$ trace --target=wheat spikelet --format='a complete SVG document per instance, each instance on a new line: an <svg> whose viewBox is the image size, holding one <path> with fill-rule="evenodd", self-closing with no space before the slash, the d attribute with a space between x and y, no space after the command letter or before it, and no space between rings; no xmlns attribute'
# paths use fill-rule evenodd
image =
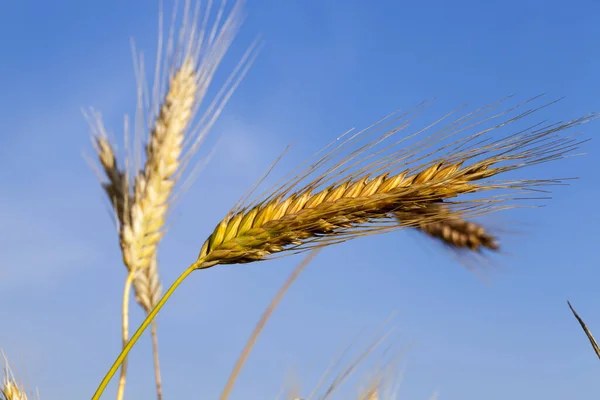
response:
<svg viewBox="0 0 600 400"><path fill-rule="evenodd" d="M150 261L149 265L138 273L133 283L135 290L135 299L145 311L147 313L152 309L160 297L162 290L162 285L158 273L158 267L156 257L153 257Z"/></svg>
<svg viewBox="0 0 600 400"><path fill-rule="evenodd" d="M358 164L373 156L357 157L368 150L369 146L363 147L324 172L319 172L314 180L306 185L297 187L302 177L316 171L323 159L310 166L307 173L277 188L264 199L250 206L234 209L215 229L202 246L195 268L206 268L219 264L247 263L262 260L273 254L285 251L296 252L340 242L366 234L379 233L403 227L422 227L442 221L454 229L463 228L471 237L470 246L495 245L471 224L454 221L451 213L474 215L500 209L507 199L490 197L477 201L453 200L459 196L491 190L532 191L538 187L556 184L560 180L533 180L491 181L491 177L526 166L562 158L579 145L573 138L552 135L587 122L597 116L593 115L568 122L539 128L533 127L493 142L482 136L492 129L482 131L447 145L441 145L432 155L443 150L448 153L425 163L413 163L424 158L417 153L424 147L423 142L406 150L377 160L350 172L345 165L351 162ZM429 206L434 203L441 203L451 211L441 214ZM494 127L502 127L532 113L527 111ZM430 147L435 137L424 139ZM461 243L463 239L456 235L451 239ZM390 173L400 167L404 169L399 173ZM390 137L391 133L385 133L384 139ZM448 151L448 147L454 147L454 151Z"/></svg>
<svg viewBox="0 0 600 400"><path fill-rule="evenodd" d="M420 224L419 229L432 237L440 240L448 246L457 249L465 249L480 252L483 248L495 251L499 249L498 239L486 232L485 228L475 223L454 217L449 219L437 222Z"/></svg>
<svg viewBox="0 0 600 400"><path fill-rule="evenodd" d="M182 66L175 74L171 80L168 92L146 149L147 160L142 174L136 177L131 211L131 223L123 226L122 240L124 263L132 270L147 268L155 254L157 245L162 236L162 229L164 225L169 200L172 194L175 182L173 178L179 167L185 131L190 120L197 90L196 78L193 63L187 59Z"/></svg>
<svg viewBox="0 0 600 400"><path fill-rule="evenodd" d="M355 181L349 180L315 193L310 186L286 198L278 198L227 218L218 226L203 246L199 258L204 260L205 266L220 263L245 263L261 260L274 253L283 251L286 246L301 246L304 242L314 238L326 237L373 220L387 218L388 214L398 211L402 200L406 198L406 211L419 210L418 200L431 201L446 193L448 197L471 190L466 184L473 178L486 173L487 166L469 171L443 187L439 183L437 193L434 186L426 183L447 181L460 166L439 164L413 176L402 174L390 177L385 175L376 176L371 179L365 178ZM416 182L423 189L421 193L414 191L412 184Z"/></svg>
<svg viewBox="0 0 600 400"><path fill-rule="evenodd" d="M3 397L3 400L28 400L28 397L23 388L18 386L16 382L5 378L2 389L0 393Z"/></svg>
<svg viewBox="0 0 600 400"><path fill-rule="evenodd" d="M374 388L369 390L364 394L359 395L359 400L378 400L380 399L379 394L379 390L378 392L377 388Z"/></svg>
<svg viewBox="0 0 600 400"><path fill-rule="evenodd" d="M101 120L99 118L96 122L99 128L100 135L96 136L95 140L96 150L101 165L106 175L108 181L101 184L108 197L115 211L118 222L122 226L129 224L129 219L128 207L131 201L127 179L124 172L118 166L114 150L107 137Z"/></svg>
<svg viewBox="0 0 600 400"><path fill-rule="evenodd" d="M5 364L4 371L4 375L0 389L0 400L28 400L29 398L27 392L22 384L18 383L11 369L7 358L0 349L0 353L4 359Z"/></svg>

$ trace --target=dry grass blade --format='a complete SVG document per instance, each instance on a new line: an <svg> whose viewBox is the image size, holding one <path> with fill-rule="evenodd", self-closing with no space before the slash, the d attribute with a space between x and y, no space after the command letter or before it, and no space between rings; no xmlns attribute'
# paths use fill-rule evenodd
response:
<svg viewBox="0 0 600 400"><path fill-rule="evenodd" d="M219 264L247 263L265 259L274 254L285 252L292 253L337 243L368 234L381 233L405 227L428 227L432 231L450 228L450 240L461 246L496 248L495 241L475 225L462 221L457 221L455 215L474 216L509 207L511 200L523 200L507 196L513 192L534 193L544 187L561 183L558 179L497 181L490 178L527 166L562 158L576 149L579 142L569 137L562 137L556 134L580 125L597 116L593 115L564 123L550 125L540 128L536 125L510 136L492 142L485 134L492 130L513 123L535 111L528 110L495 126L447 144L440 143L438 149L424 151L455 133L447 130L462 131L463 117L412 147L372 161L368 160L379 152L367 152L375 145L391 137L395 131L383 133L382 137L360 148L328 168L320 168L323 163L331 160L329 155L317 161L305 172L271 191L267 197L247 206L234 209L215 229L202 247L195 268L206 268ZM492 190L504 192L503 197L488 196L478 200L453 200L457 197ZM311 173L315 177L305 185L298 184ZM329 154L341 151L349 143L348 140ZM434 156L432 160L423 162L426 156ZM356 134L350 141L361 139ZM477 124L469 121L471 127Z"/></svg>
<svg viewBox="0 0 600 400"><path fill-rule="evenodd" d="M575 318L576 318L582 328L589 340L595 353L600 360L600 347L591 332L587 327L583 320L582 319L577 313L572 306L570 302L568 302L568 305Z"/></svg>

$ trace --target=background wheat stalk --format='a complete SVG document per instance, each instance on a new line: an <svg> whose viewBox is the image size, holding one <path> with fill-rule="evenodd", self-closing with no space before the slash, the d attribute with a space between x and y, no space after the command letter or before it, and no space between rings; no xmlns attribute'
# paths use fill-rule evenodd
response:
<svg viewBox="0 0 600 400"><path fill-rule="evenodd" d="M544 187L560 183L561 179L525 180L490 180L494 176L517 170L527 166L560 159L572 153L580 143L576 138L558 134L597 118L593 114L567 122L544 125L539 123L502 138L493 140L488 133L509 126L547 105L525 110L513 117L485 129L484 124L529 105L532 100L488 116L505 102L501 101L462 116L416 143L397 151L398 144L431 130L447 118L450 114L411 135L390 144L386 141L408 126L416 112L390 116L343 141L323 156L317 156L307 167L251 202L241 202L222 220L204 243L197 260L173 283L133 336L100 385L94 398L98 397L132 346L173 292L191 272L221 264L248 263L266 259L276 254L287 255L346 241L357 237L448 220L450 213L440 213L439 202L453 212L468 217L519 205L519 201ZM477 193L485 193L493 190L502 192L496 196L487 195L479 199L454 199ZM475 128L480 130L464 137L456 136ZM383 134L374 140L371 135L382 130ZM395 128L383 130L394 122Z"/></svg>
<svg viewBox="0 0 600 400"><path fill-rule="evenodd" d="M97 155L107 180L103 185L116 215L120 245L124 263L128 270L123 297L122 320L123 346L128 341L129 301L130 288L133 284L136 300L147 314L153 309L162 292L157 263L157 246L164 233L168 209L176 201L175 186L188 166L206 133L210 130L227 101L247 71L255 55L255 43L250 47L230 76L194 125L193 120L202 104L215 72L237 32L241 23L242 1L235 3L229 14L225 14L225 2L216 10L216 18L212 27L207 26L213 3L209 3L201 21L199 1L192 10L190 0L184 3L183 21L178 37L178 42L174 47L175 27L171 26L166 55L162 60L162 39L160 39L151 109L146 111L152 121L148 142L145 148L145 164L140 166L136 156L129 155L124 169L120 169L117 163L114 149L107 137L100 115L96 113L89 119L94 132ZM147 125L143 122L145 98L143 63L135 67L138 80L138 114L135 146L139 144ZM162 398L162 393L157 343L156 324L152 326L152 338L158 399ZM124 391L126 367L124 362L116 398L122 399ZM194 177L195 170L188 175L188 187ZM162 38L162 11L159 26L159 37ZM136 164L133 168L136 173L132 174L127 165ZM175 21L176 7L171 20ZM162 91L162 104L158 106ZM162 68L161 62L169 68Z"/></svg>

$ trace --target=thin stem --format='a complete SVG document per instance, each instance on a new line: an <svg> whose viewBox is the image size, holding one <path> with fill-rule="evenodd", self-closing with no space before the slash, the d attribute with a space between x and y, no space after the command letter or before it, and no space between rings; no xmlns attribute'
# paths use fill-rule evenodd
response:
<svg viewBox="0 0 600 400"><path fill-rule="evenodd" d="M157 325L156 320L153 320L151 330L152 341L153 351L153 357L155 374L156 390L158 400L162 400L162 382L160 369L159 356L158 344L157 331Z"/></svg>
<svg viewBox="0 0 600 400"><path fill-rule="evenodd" d="M134 271L130 271L127 276L123 292L122 311L122 346L125 347L128 341L129 331L129 301L132 283L134 276ZM116 400L122 400L124 396L127 368L127 360L124 359L121 367Z"/></svg>
<svg viewBox="0 0 600 400"><path fill-rule="evenodd" d="M115 361L99 385L91 400L99 400L110 381L133 347L167 301L173 293L186 278L196 269L202 264L202 260L198 260L181 274L163 295L156 305L147 316L128 342L124 347Z"/></svg>
<svg viewBox="0 0 600 400"><path fill-rule="evenodd" d="M229 377L225 387L220 397L220 400L226 400L228 397L257 339L271 315L289 288L299 275L318 253L321 249L316 249L311 251L295 269L282 286L264 312L241 353Z"/></svg>

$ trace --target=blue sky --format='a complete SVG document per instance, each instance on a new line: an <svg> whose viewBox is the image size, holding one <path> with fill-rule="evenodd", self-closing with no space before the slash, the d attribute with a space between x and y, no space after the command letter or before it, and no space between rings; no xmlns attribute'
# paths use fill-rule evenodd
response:
<svg viewBox="0 0 600 400"><path fill-rule="evenodd" d="M247 20L222 68L228 72L251 41L261 33L265 46L210 135L220 138L212 160L178 206L159 252L164 282L171 282L193 259L216 223L290 142L295 146L281 166L285 171L347 129L365 126L398 108L406 109L434 96L436 116L466 102L478 107L515 92L522 100L541 93L567 98L530 121L571 119L600 109L600 3L593 1L505 1L500 4L479 1L361 2L250 0L247 6ZM588 155L522 171L524 177L580 176L570 187L558 187L544 208L495 214L481 220L493 227L523 231L500 236L507 254L491 257L487 284L465 270L449 253L412 231L362 239L324 250L294 285L261 337L234 392L234 398L259 399L276 396L290 371L296 371L308 389L339 347L367 327L379 324L394 311L398 346L406 346L402 399L425 399L438 390L442 399L594 398L600 395L599 366L586 339L565 305L568 298L593 329L600 330L600 313L597 197L600 179L598 122L583 127L592 141L583 146ZM120 296L125 273L102 191L82 154L91 152L88 127L80 110L91 105L102 111L109 129L120 134L123 114L135 110L135 86L128 38L134 36L140 48L151 50L155 44L158 5L154 2L105 0L101 2L23 0L4 4L0 19L1 114L0 157L3 188L0 197L0 217L5 228L0 232L0 344L27 382L39 388L42 399L80 399L91 395L120 348ZM301 257L293 257L252 265L215 268L192 275L159 315L160 347L166 398L189 397L216 398L238 353L267 303ZM153 398L149 339L143 338L132 353L127 399ZM133 322L140 322L141 311L134 307Z"/></svg>

